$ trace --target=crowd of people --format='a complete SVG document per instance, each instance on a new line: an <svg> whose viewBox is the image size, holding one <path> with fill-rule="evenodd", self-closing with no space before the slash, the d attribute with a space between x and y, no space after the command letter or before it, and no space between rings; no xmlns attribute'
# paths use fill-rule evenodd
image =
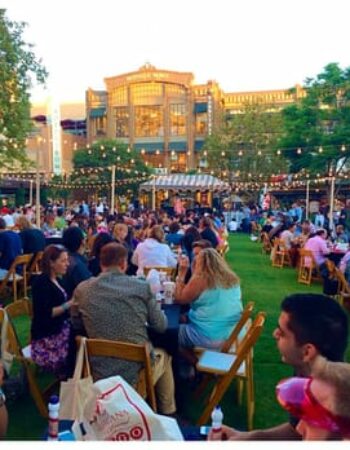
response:
<svg viewBox="0 0 350 450"><path fill-rule="evenodd" d="M93 205L82 202L65 209L61 203L50 205L41 214L41 228L34 227L34 214L31 208L13 211L0 211L0 269L6 273L17 254L42 252L41 274L32 279L33 317L31 327L32 360L45 370L52 372L62 381L72 375L75 362L75 339L76 335L151 345L152 371L159 413L175 416L177 409L176 388L179 376L196 381L194 346L219 350L240 319L243 307L240 280L224 259L222 249L227 249L227 234L230 226L220 214L201 213L191 210L178 214L132 209L121 214L110 214L103 202ZM243 432L224 426L220 436L209 434L209 439L346 439L350 437L350 406L343 393L349 393L349 365L343 362L348 339L348 318L343 309L332 298L316 294L297 294L284 298L278 325L274 335L283 361L294 368L296 377L280 382L276 388L277 400L291 415L290 422L271 429ZM266 233L271 241L279 235L291 253L291 259L297 264L297 248L309 248L314 251L316 260L322 266L320 247L325 258L328 247L314 245L313 239L324 240L324 230L318 230L295 209L292 217L281 214L272 215L253 207L245 231ZM151 330L161 334L167 330L168 321L147 279L145 269L150 267L169 267L175 271L174 302L182 307L176 351L170 351L151 339ZM92 372L95 380L119 374L134 386L140 368L138 364L97 356L92 361ZM174 361L185 370L174 373ZM58 243L47 245L54 236ZM0 432L3 423L0 404ZM347 234L339 228L339 236Z"/></svg>

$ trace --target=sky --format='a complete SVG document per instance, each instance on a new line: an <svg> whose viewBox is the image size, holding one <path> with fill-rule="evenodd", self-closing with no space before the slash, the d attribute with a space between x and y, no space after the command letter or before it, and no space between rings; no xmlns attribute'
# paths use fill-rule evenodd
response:
<svg viewBox="0 0 350 450"><path fill-rule="evenodd" d="M86 88L104 89L104 78L138 70L143 65L148 62L160 69L193 72L196 83L204 83L211 79L216 80L225 92L288 88L318 74L329 62L338 62L342 68L350 66L350 44L349 24L350 2L345 0L127 0L0 0L0 8L6 8L8 19L28 22L24 37L27 42L34 44L34 52L43 62L50 74L46 89L35 87L32 91L32 103L42 103L52 94L58 102L84 102Z"/></svg>

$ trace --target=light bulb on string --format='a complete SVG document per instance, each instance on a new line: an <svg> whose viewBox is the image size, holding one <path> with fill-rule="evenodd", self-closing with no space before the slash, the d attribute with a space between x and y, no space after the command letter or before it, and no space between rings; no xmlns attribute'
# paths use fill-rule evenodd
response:
<svg viewBox="0 0 350 450"><path fill-rule="evenodd" d="M279 148L277 151L277 155L281 155L281 151Z"/></svg>
<svg viewBox="0 0 350 450"><path fill-rule="evenodd" d="M344 152L346 151L346 148L344 144L341 146L341 151Z"/></svg>
<svg viewBox="0 0 350 450"><path fill-rule="evenodd" d="M297 154L301 154L302 152L301 148L298 148L297 150Z"/></svg>
<svg viewBox="0 0 350 450"><path fill-rule="evenodd" d="M321 153L323 152L323 149L321 145L318 150L320 154Z"/></svg>

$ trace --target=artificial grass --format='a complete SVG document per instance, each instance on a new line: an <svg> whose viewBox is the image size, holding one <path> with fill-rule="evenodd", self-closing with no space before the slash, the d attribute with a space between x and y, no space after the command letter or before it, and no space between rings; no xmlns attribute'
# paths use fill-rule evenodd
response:
<svg viewBox="0 0 350 450"><path fill-rule="evenodd" d="M229 236L230 250L226 256L229 264L240 277L244 304L250 301L255 301L255 311L264 311L268 314L263 333L254 350L254 368L256 407L254 424L255 428L265 428L287 421L287 415L277 404L275 397L275 385L281 379L292 375L292 368L282 363L272 334L278 320L281 300L288 294L299 292L322 292L322 286L318 283L307 286L297 283L296 270L291 268L273 268L268 255L261 253L261 244L250 240L247 234L237 234ZM46 420L40 417L29 394L8 405L10 422L7 439L20 440L40 439L47 424ZM236 404L235 385L234 382L226 394L221 405L224 413L224 422L239 429L245 429L246 425L245 419L246 415L244 399L242 407ZM191 385L181 384L182 397L186 399L183 412L184 416L194 424L204 406L193 399ZM350 351L348 351L348 361L350 361Z"/></svg>

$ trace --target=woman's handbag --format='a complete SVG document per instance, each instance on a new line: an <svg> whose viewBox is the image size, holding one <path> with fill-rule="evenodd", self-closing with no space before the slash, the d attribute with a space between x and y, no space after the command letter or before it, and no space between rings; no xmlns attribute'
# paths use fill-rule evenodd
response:
<svg viewBox="0 0 350 450"><path fill-rule="evenodd" d="M73 377L64 382L61 382L60 389L60 405L59 418L62 420L80 420L86 400L93 384L93 380L90 372L90 368L87 355L86 344L86 338L82 338L81 343L77 357ZM82 374L84 363L85 362L88 374L88 376L82 379Z"/></svg>

